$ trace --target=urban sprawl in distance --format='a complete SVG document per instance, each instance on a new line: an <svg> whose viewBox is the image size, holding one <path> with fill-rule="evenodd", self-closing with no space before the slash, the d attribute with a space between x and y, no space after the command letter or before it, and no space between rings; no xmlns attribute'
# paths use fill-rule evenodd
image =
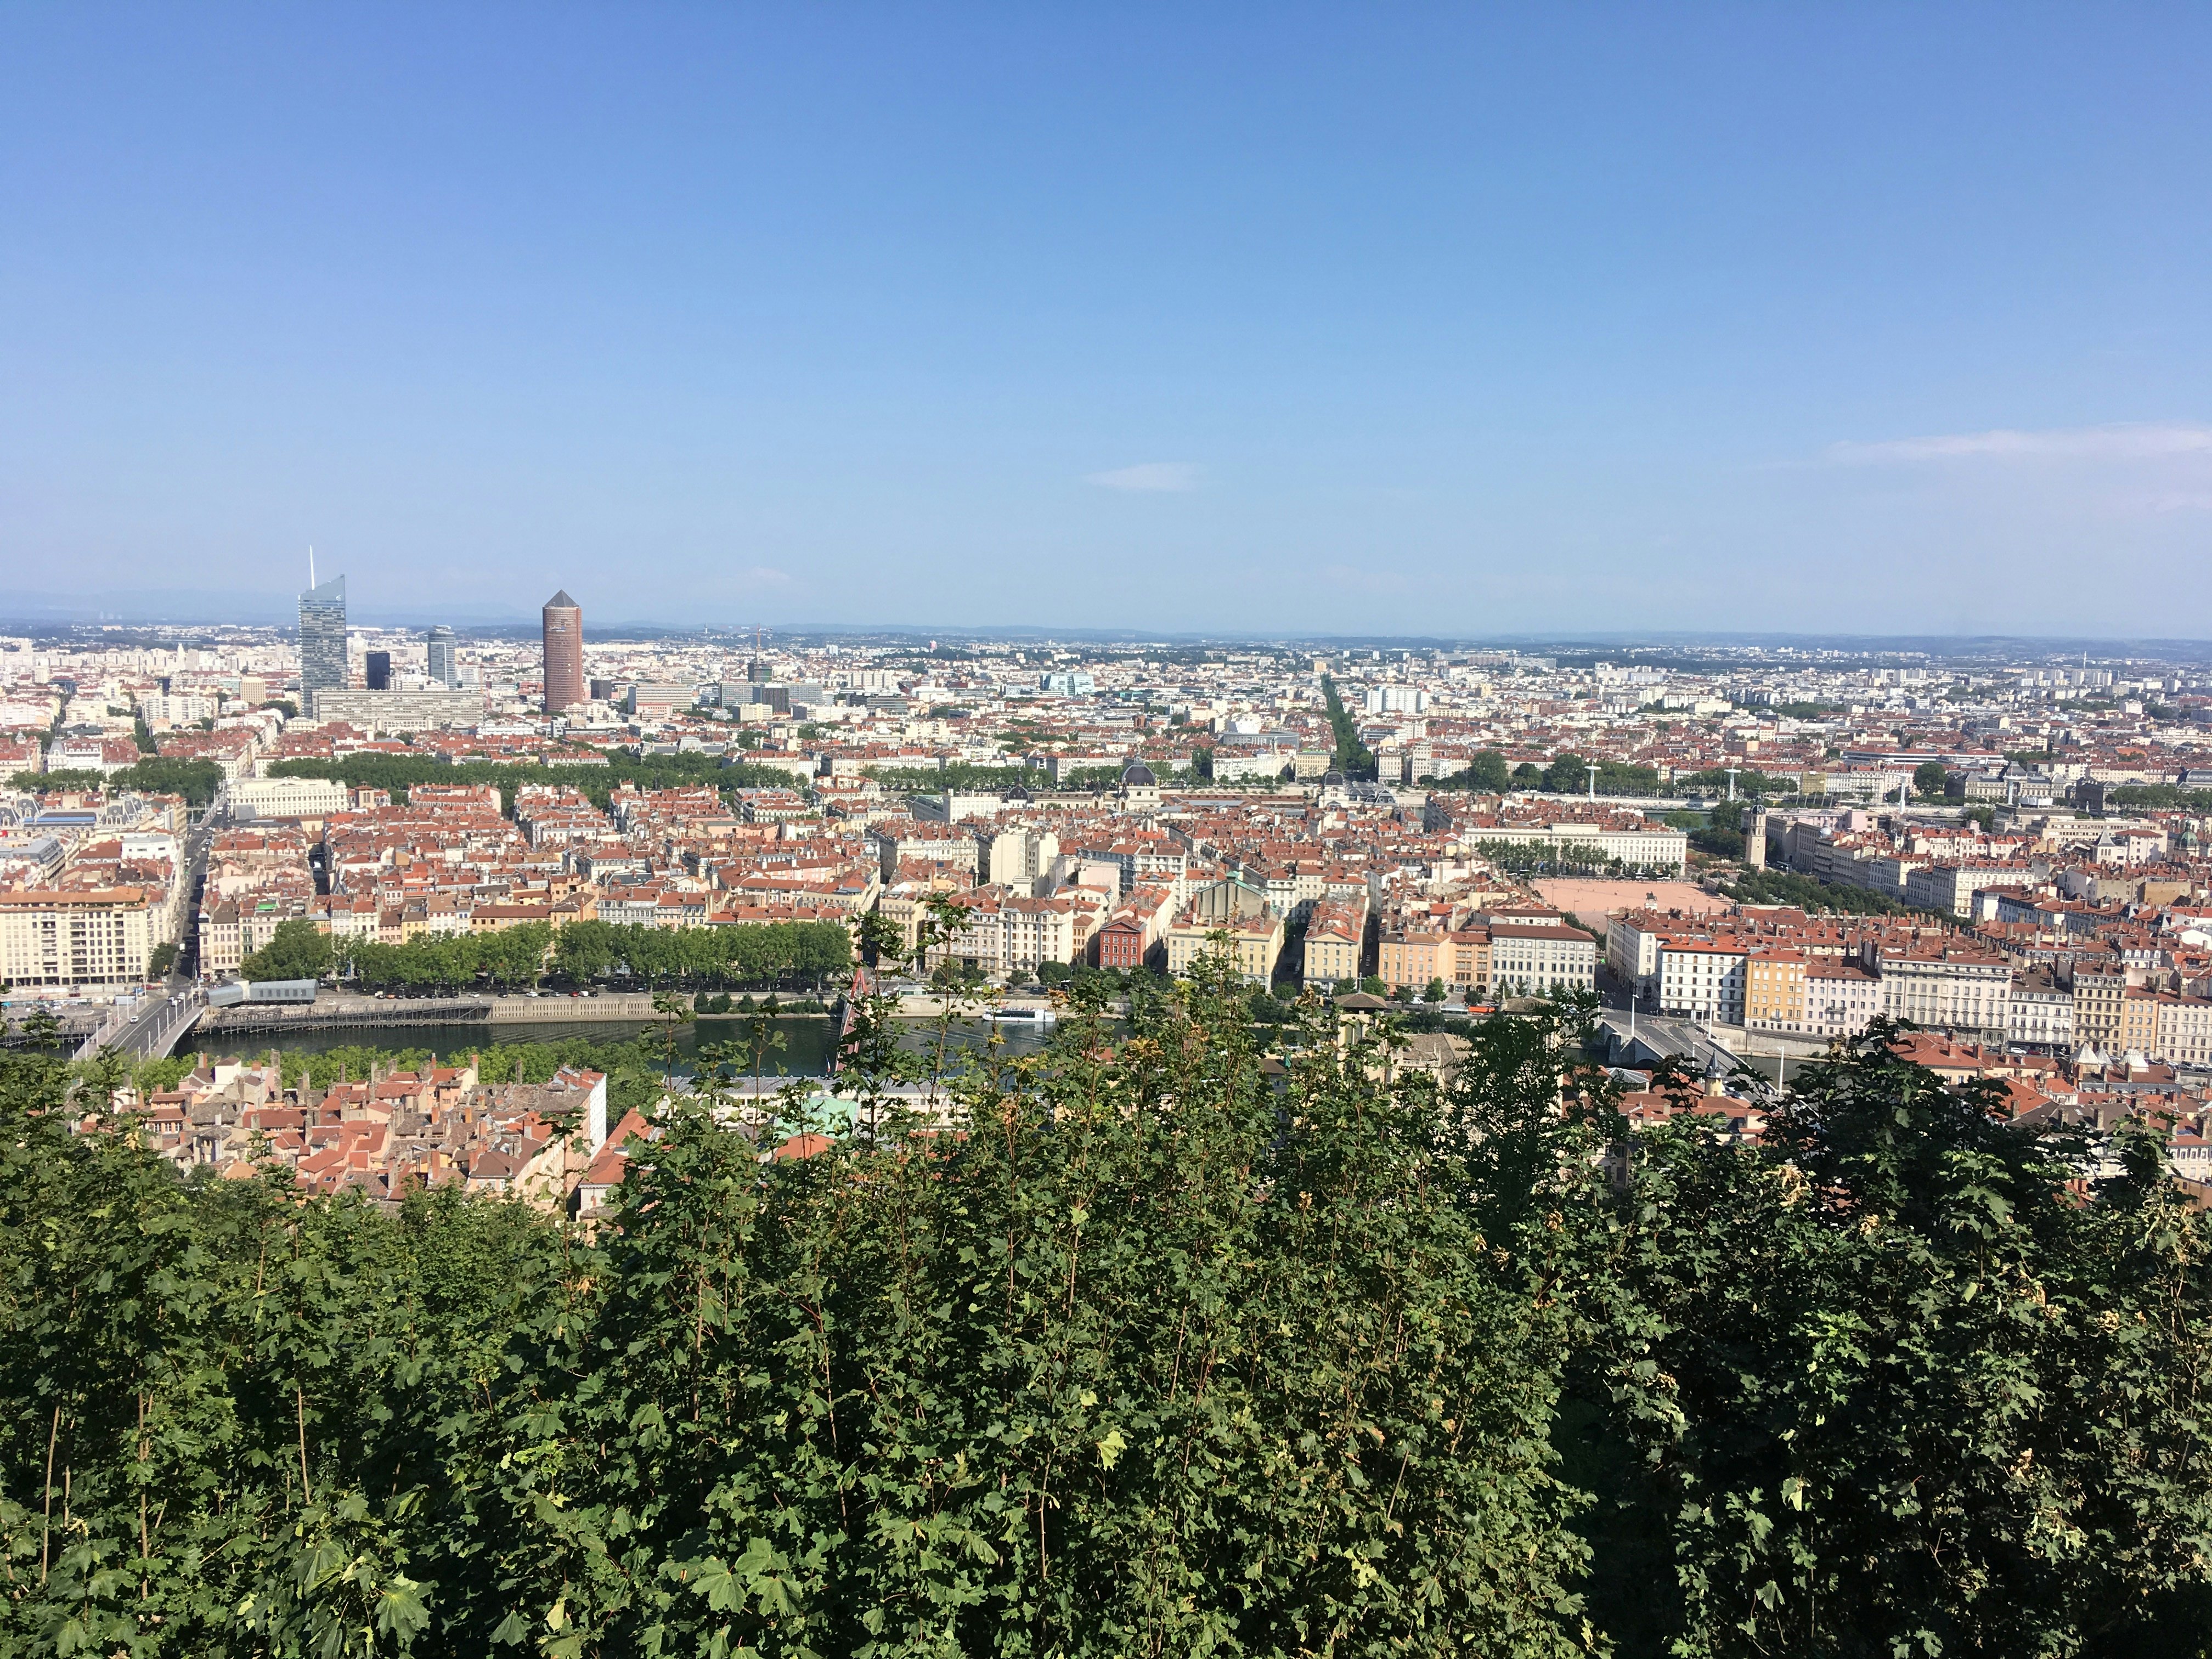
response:
<svg viewBox="0 0 2212 1659"><path fill-rule="evenodd" d="M2212 1103L2212 667L2177 659L2053 650L1724 644L1531 651L1421 645L1016 640L728 630L588 637L579 601L556 592L536 638L349 626L343 575L301 595L298 628L82 628L0 642L0 967L11 1024L55 1015L70 1037L153 1055L253 1006L412 993L464 1000L801 980L832 997L854 974L864 915L886 917L919 957L912 990L991 994L1009 1017L1050 1018L1049 991L1086 974L1176 975L1224 953L1259 994L1374 999L1475 1020L1528 995L1586 994L1620 1065L1814 1057L1882 1017L1911 1024L1911 1055L1947 1078L2001 1082L2015 1116L2099 1122L2154 1115L2185 1180L2212 1179L2203 1133ZM143 1107L179 1164L243 1168L252 1143L326 1190L450 1177L575 1209L620 1176L597 1074L495 1086L465 1066L353 1080L312 1099L257 1062L201 1066ZM1402 1062L1449 1073L1468 1043L1443 1024L1413 1040ZM1757 1138L1760 1113L1715 1085L1708 1106L1734 1135ZM558 1101L583 1104L586 1145L550 1135ZM393 1115L422 1130L446 1114L477 1127L456 1140L396 1133ZM1631 1093L1630 1117L1679 1110L1674 1096ZM958 925L923 932L949 901Z"/></svg>

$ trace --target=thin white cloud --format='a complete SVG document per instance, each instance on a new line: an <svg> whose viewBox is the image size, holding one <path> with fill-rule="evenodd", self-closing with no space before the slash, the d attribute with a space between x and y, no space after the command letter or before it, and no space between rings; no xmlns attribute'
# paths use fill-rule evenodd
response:
<svg viewBox="0 0 2212 1659"><path fill-rule="evenodd" d="M1188 492L1199 488L1200 469L1188 463L1147 463L1087 475L1085 481L1098 487L1126 492Z"/></svg>
<svg viewBox="0 0 2212 1659"><path fill-rule="evenodd" d="M772 586L788 586L793 580L788 572L771 567L756 566L748 568L737 573L740 581L748 585Z"/></svg>
<svg viewBox="0 0 2212 1659"><path fill-rule="evenodd" d="M2125 423L2083 428L2036 430L1999 429L1972 434L1935 435L1875 442L1838 442L1825 451L1826 460L1839 465L1885 465L1939 462L1963 459L2148 460L2212 455L2212 425L2189 423Z"/></svg>

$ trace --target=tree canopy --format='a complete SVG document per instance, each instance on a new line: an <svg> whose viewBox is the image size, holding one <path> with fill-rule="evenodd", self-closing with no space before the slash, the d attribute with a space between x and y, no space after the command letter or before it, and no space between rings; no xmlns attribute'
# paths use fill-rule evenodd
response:
<svg viewBox="0 0 2212 1659"><path fill-rule="evenodd" d="M310 918L298 917L280 921L266 945L246 956L240 963L240 976L248 981L316 979L331 970L334 958L332 941Z"/></svg>
<svg viewBox="0 0 2212 1659"><path fill-rule="evenodd" d="M771 986L797 981L816 983L850 970L852 939L844 925L830 921L783 921L675 928L579 920L559 926L538 921L475 933L426 933L398 943L355 937L335 939L320 933L311 919L294 918L280 924L269 945L247 958L240 971L247 979L311 977L331 973L353 977L363 988L463 992L483 984L497 991L536 985L550 975L576 986L619 974L649 984Z"/></svg>
<svg viewBox="0 0 2212 1659"><path fill-rule="evenodd" d="M1375 778L1377 763L1375 754L1359 739L1357 719L1346 709L1333 678L1324 675L1321 682L1327 713L1334 734L1333 767L1348 778Z"/></svg>
<svg viewBox="0 0 2212 1659"><path fill-rule="evenodd" d="M949 1068L894 1032L886 999L864 1000L838 1079L855 1126L809 1158L763 1156L810 1113L794 1088L778 1126L740 1133L713 1091L668 1098L603 1217L582 1227L447 1188L381 1208L356 1194L306 1197L284 1176L185 1182L106 1103L114 1080L35 1053L0 1057L0 1650L150 1655L2201 1655L2209 1629L2205 1231L2142 1133L2091 1139L2001 1121L1995 1099L1899 1060L1881 1032L1781 1094L1747 1079L1735 1086L1768 1121L1752 1144L1706 1109L1631 1133L1611 1075L1577 1056L1577 1007L1480 1024L1449 1079L1400 1065L1401 1032L1301 998L1262 1030L1226 966L1138 1000L1127 1030L1106 1023L1103 990L1074 981L1053 1049ZM941 1083L951 1120L911 1112L888 1084ZM1686 1109L1711 1103L1662 1070Z"/></svg>
<svg viewBox="0 0 2212 1659"><path fill-rule="evenodd" d="M58 770L46 773L18 773L10 780L15 788L29 791L70 789L181 795L194 809L209 805L224 780L221 767L212 761L173 759L149 754L137 763L111 772Z"/></svg>
<svg viewBox="0 0 2212 1659"><path fill-rule="evenodd" d="M642 757L612 750L601 761L548 765L477 762L448 763L434 754L397 754L380 751L349 754L333 760L300 757L276 762L268 769L270 775L331 779L351 787L383 789L401 801L414 785L497 785L505 810L512 813L516 791L527 786L572 786L604 811L614 787L627 781L646 790L710 785L724 791L751 787L791 788L793 775L782 769L740 763L725 765L720 757L695 753Z"/></svg>

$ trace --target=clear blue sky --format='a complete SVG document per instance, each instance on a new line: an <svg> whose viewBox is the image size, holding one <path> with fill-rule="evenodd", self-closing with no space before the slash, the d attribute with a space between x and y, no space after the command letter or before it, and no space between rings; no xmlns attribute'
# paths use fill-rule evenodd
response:
<svg viewBox="0 0 2212 1659"><path fill-rule="evenodd" d="M2212 10L2200 6L692 6L15 5L0 9L0 595L160 588L285 596L304 584L304 548L348 576L356 611L529 610L564 585L595 619L971 623L1451 634L1646 628L2212 634Z"/></svg>

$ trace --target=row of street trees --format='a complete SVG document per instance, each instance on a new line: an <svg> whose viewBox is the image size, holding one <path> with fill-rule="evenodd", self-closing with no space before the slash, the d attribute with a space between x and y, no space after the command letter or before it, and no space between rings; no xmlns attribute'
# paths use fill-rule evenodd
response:
<svg viewBox="0 0 2212 1659"><path fill-rule="evenodd" d="M641 757L611 751L602 761L544 765L480 762L448 763L434 754L355 753L331 759L299 757L274 763L270 775L331 779L351 787L383 789L401 801L416 784L495 785L501 790L503 809L511 815L516 792L523 787L562 785L574 787L604 810L614 788L625 781L647 790L709 785L725 792L739 787L789 787L793 776L781 769L695 753Z"/></svg>
<svg viewBox="0 0 2212 1659"><path fill-rule="evenodd" d="M1528 841L1486 841L1480 845L1482 857L1499 870L1519 875L1546 875L1651 879L1671 878L1675 873L1671 866L1633 865L1606 854L1600 847L1571 840L1532 840Z"/></svg>
<svg viewBox="0 0 2212 1659"><path fill-rule="evenodd" d="M17 773L9 781L14 788L28 791L72 789L180 795L193 809L207 807L223 782L222 769L211 761L173 759L149 754L131 765L105 773L88 770Z"/></svg>
<svg viewBox="0 0 2212 1659"><path fill-rule="evenodd" d="M1536 790L1565 794L1583 794L1593 786L1588 762L1571 751L1560 754L1541 767L1530 761L1514 765L1499 750L1481 750L1473 757L1468 769L1434 781L1435 788L1483 793L1503 793L1511 790ZM1661 793L1657 773L1653 768L1610 761L1598 762L1594 787L1599 795L1650 797Z"/></svg>
<svg viewBox="0 0 2212 1659"><path fill-rule="evenodd" d="M424 934L397 945L367 939L332 939L304 917L281 923L269 944L246 959L240 971L248 981L318 978L332 975L354 979L364 988L459 992L482 986L504 991L535 986L550 975L577 987L614 976L649 985L704 988L776 987L801 981L816 989L851 967L852 943L845 927L833 922L790 922L672 929L592 921L522 924L500 931L463 934Z"/></svg>

